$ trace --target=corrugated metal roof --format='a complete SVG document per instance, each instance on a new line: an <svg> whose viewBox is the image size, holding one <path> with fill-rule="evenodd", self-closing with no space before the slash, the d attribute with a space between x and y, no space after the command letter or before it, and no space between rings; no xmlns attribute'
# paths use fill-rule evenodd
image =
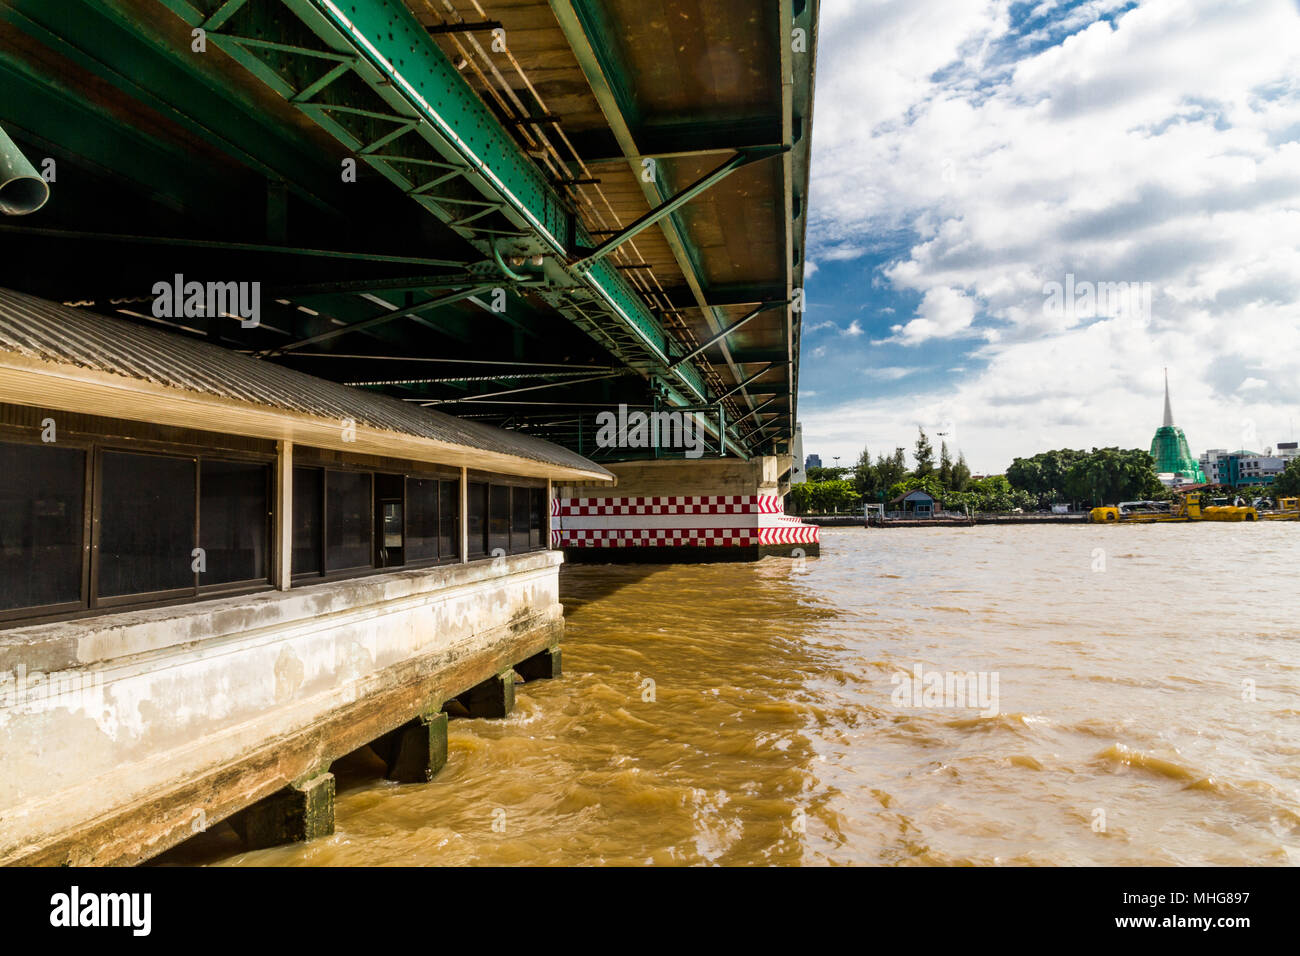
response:
<svg viewBox="0 0 1300 956"><path fill-rule="evenodd" d="M609 475L608 471L572 451L539 438L457 418L385 396L335 383L206 343L0 288L0 349L46 361L135 378L155 384L301 414L339 420L352 419L356 424L537 462Z"/></svg>

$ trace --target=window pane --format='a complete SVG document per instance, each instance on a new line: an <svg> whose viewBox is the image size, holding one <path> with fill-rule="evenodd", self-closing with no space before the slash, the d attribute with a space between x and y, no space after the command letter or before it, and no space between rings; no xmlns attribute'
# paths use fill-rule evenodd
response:
<svg viewBox="0 0 1300 956"><path fill-rule="evenodd" d="M372 566L371 543L371 476L363 473L328 471L326 481L326 569L330 571Z"/></svg>
<svg viewBox="0 0 1300 956"><path fill-rule="evenodd" d="M484 557L487 553L486 537L488 521L487 516L487 484L471 482L468 488L468 547L470 557Z"/></svg>
<svg viewBox="0 0 1300 956"><path fill-rule="evenodd" d="M459 559L459 503L460 485L459 481L440 481L439 518L439 553L441 558L445 560Z"/></svg>
<svg viewBox="0 0 1300 956"><path fill-rule="evenodd" d="M294 468L293 505L293 534L292 573L320 573L322 569L322 469Z"/></svg>
<svg viewBox="0 0 1300 956"><path fill-rule="evenodd" d="M195 462L191 459L113 452L103 453L100 497L99 594L104 597L157 592L194 587L193 555L195 527Z"/></svg>
<svg viewBox="0 0 1300 956"><path fill-rule="evenodd" d="M200 466L200 529L199 546L205 550L206 572L199 572L200 585L268 579L268 489L269 467L261 464L203 460Z"/></svg>
<svg viewBox="0 0 1300 956"><path fill-rule="evenodd" d="M502 553L509 553L509 487L491 484L490 489L489 512L489 553L496 552L499 548Z"/></svg>
<svg viewBox="0 0 1300 956"><path fill-rule="evenodd" d="M0 610L79 601L81 596L84 472L84 451L40 445L0 443L0 520Z"/></svg>
<svg viewBox="0 0 1300 956"><path fill-rule="evenodd" d="M528 551L531 547L529 539L531 502L530 493L532 489L520 487L514 487L510 489L511 495L511 551L515 553Z"/></svg>
<svg viewBox="0 0 1300 956"><path fill-rule="evenodd" d="M405 540L406 556L409 561L434 559L438 557L438 494L439 482L435 479L407 477L406 482L406 536Z"/></svg>
<svg viewBox="0 0 1300 956"><path fill-rule="evenodd" d="M549 547L549 514L546 508L546 497L545 490L540 488L530 489L530 527L529 532L530 544L533 549Z"/></svg>

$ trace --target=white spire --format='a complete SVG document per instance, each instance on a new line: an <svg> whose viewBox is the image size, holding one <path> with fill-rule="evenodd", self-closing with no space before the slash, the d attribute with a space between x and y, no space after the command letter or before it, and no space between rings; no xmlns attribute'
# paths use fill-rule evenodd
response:
<svg viewBox="0 0 1300 956"><path fill-rule="evenodd" d="M1165 397L1163 425L1167 427L1175 425L1172 413L1169 391L1167 367L1164 371L1165 375Z"/></svg>

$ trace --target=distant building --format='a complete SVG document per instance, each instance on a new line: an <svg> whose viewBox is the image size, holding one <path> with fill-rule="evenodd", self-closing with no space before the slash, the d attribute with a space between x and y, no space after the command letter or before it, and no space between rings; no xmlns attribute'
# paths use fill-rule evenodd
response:
<svg viewBox="0 0 1300 956"><path fill-rule="evenodd" d="M1207 483L1235 487L1270 484L1284 470L1288 460L1294 456L1294 448L1284 450L1284 445L1296 443L1284 443L1279 446L1279 453L1285 450L1291 452L1289 456L1263 454L1245 449L1230 451L1223 449L1209 449L1201 456L1200 463Z"/></svg>
<svg viewBox="0 0 1300 956"><path fill-rule="evenodd" d="M1197 460L1192 456L1183 430L1174 424L1166 368L1165 375L1165 397L1163 422L1153 437L1150 452L1155 461L1155 470L1164 484L1171 485L1178 483L1173 479L1182 479L1195 483L1203 482L1206 478Z"/></svg>
<svg viewBox="0 0 1300 956"><path fill-rule="evenodd" d="M889 502L891 516L914 518L931 518L937 510L936 505L936 499L930 494L920 489L916 489L893 499Z"/></svg>
<svg viewBox="0 0 1300 956"><path fill-rule="evenodd" d="M1288 461L1293 458L1300 457L1300 443L1295 441L1278 443L1276 455L1284 461Z"/></svg>
<svg viewBox="0 0 1300 956"><path fill-rule="evenodd" d="M821 457L816 454L810 454L806 457L805 464L805 472L813 468L819 468L823 467Z"/></svg>

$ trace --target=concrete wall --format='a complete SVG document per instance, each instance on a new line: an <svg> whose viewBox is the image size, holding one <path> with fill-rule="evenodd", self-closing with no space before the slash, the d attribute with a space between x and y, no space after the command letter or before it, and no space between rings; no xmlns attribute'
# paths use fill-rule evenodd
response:
<svg viewBox="0 0 1300 956"><path fill-rule="evenodd" d="M744 461L737 459L715 459L640 461L606 464L607 468L617 476L617 483L612 489L608 484L557 484L559 498L600 496L645 497L696 495L780 495L784 489L778 488L778 482L783 470L789 470L789 456L763 456Z"/></svg>
<svg viewBox="0 0 1300 956"><path fill-rule="evenodd" d="M537 552L466 564L377 575L274 592L0 631L0 863L132 863L156 854L281 788L326 770L330 762L559 640L564 623L558 597L558 552Z"/></svg>

